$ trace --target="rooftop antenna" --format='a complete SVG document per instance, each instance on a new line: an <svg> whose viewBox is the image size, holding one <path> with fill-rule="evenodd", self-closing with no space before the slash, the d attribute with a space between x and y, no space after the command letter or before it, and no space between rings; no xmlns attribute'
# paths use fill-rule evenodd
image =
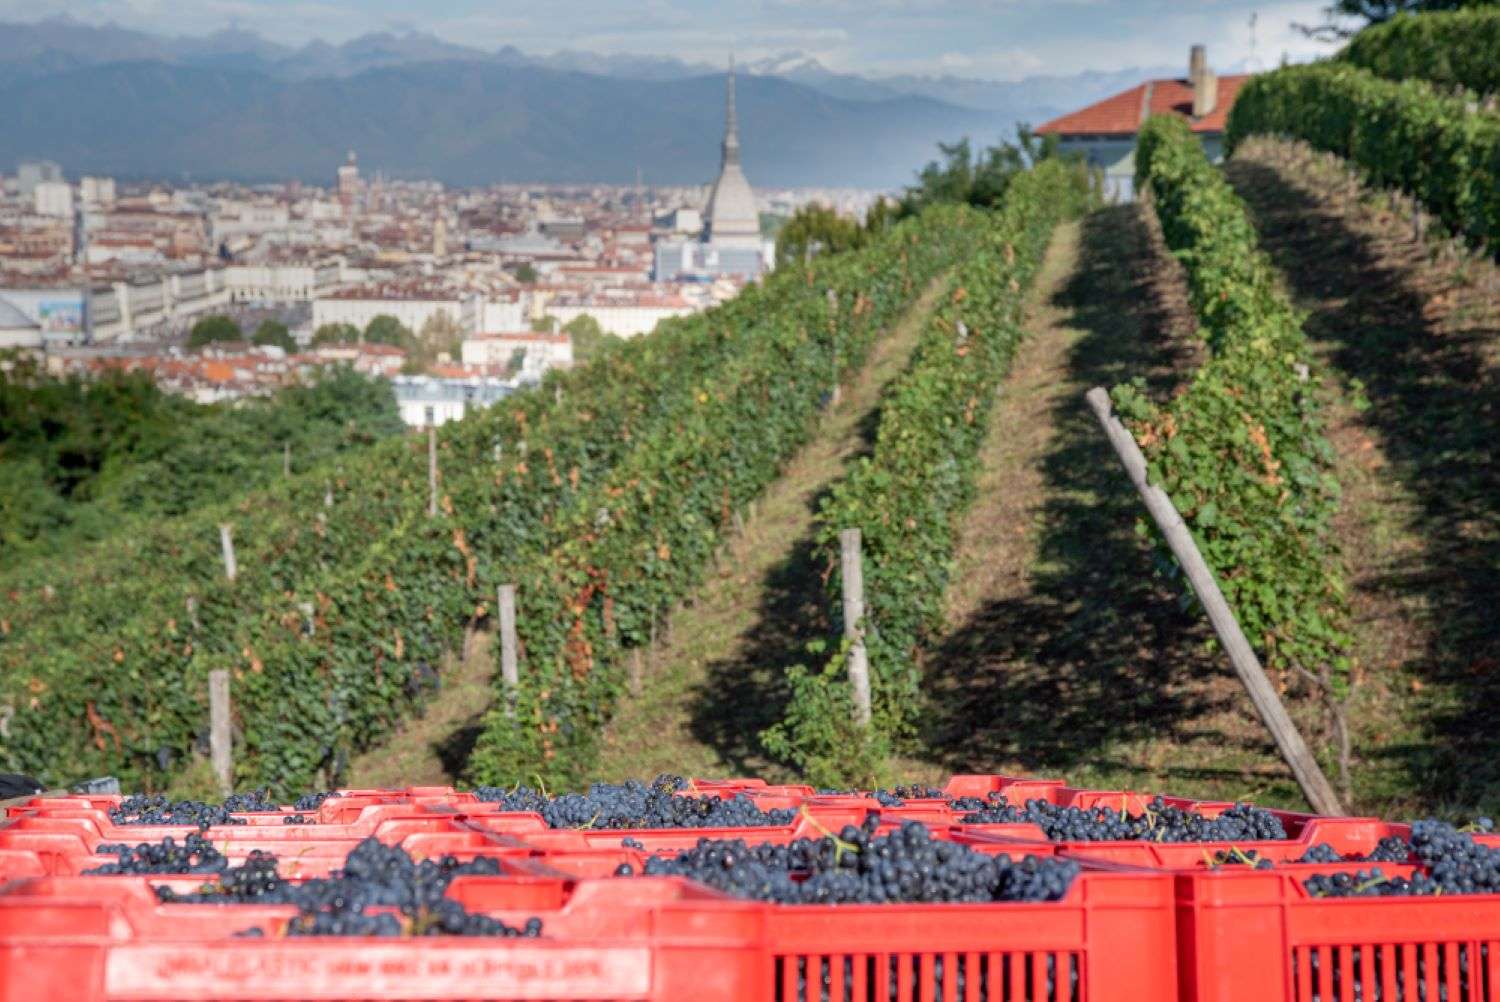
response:
<svg viewBox="0 0 1500 1002"><path fill-rule="evenodd" d="M1246 69L1250 72L1257 72L1265 69L1257 55L1257 36L1258 12L1252 12L1249 16L1249 42L1250 54L1246 63Z"/></svg>

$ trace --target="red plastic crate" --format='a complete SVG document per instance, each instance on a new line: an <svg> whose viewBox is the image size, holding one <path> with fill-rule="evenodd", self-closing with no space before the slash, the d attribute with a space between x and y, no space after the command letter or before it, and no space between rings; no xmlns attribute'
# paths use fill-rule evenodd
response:
<svg viewBox="0 0 1500 1002"><path fill-rule="evenodd" d="M1135 841L1083 842L1057 842L1059 854L1082 860L1092 860L1178 872L1196 872L1210 869L1215 853L1232 850L1252 851L1278 865L1316 866L1329 864L1295 864L1297 860L1316 844L1325 843L1344 856L1363 856L1374 850L1380 840L1388 836L1410 837L1410 825L1389 823L1363 818L1314 818L1302 828L1297 838L1284 841L1261 841L1182 843L1159 843ZM964 826L976 838L1006 837L997 830L1030 826ZM1500 835L1475 835L1478 844L1500 847ZM1388 864L1354 864L1364 866Z"/></svg>
<svg viewBox="0 0 1500 1002"><path fill-rule="evenodd" d="M1386 864L1341 864L1266 871L1242 870L1181 874L1175 878L1182 1002L1450 1002L1495 1002L1500 999L1500 895L1370 898L1314 898L1301 884L1310 873L1379 867L1384 875L1409 874L1413 868Z"/></svg>
<svg viewBox="0 0 1500 1002"><path fill-rule="evenodd" d="M761 906L729 899L681 880L598 881L575 884L553 878L460 878L453 881L450 896L515 925L536 914L545 923L541 938L231 938L235 930L288 917L293 910L282 906L157 905L143 878L86 887L94 899L79 898L67 882L36 881L0 898L0 999L132 1000L449 999L498 1000L545 999L608 1000L769 999Z"/></svg>

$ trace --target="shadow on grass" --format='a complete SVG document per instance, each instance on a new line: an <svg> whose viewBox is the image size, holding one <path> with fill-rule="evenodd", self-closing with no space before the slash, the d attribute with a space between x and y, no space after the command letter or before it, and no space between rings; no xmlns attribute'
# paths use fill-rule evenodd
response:
<svg viewBox="0 0 1500 1002"><path fill-rule="evenodd" d="M1422 739L1386 752L1392 765L1407 772L1407 785L1417 800L1433 808L1500 804L1500 516L1500 385L1486 368L1483 353L1500 335L1493 321L1468 323L1461 330L1445 329L1425 310L1431 293L1393 252L1399 249L1350 227L1343 215L1300 187L1294 176L1263 162L1237 159L1225 171L1255 216L1262 243L1311 314L1305 327L1311 338L1328 346L1332 365L1363 382L1372 405L1361 419L1380 440L1391 466L1385 474L1404 483L1419 505L1411 529L1422 541L1420 556L1360 583L1424 609L1430 638L1419 663L1405 666L1427 680Z"/></svg>
<svg viewBox="0 0 1500 1002"><path fill-rule="evenodd" d="M1241 695L1232 685L1217 684L1226 671L1203 647L1205 628L1154 575L1153 554L1134 529L1142 511L1134 492L1082 398L1086 389L1144 378L1154 396L1169 394L1191 354L1182 338L1172 339L1176 313L1161 293L1166 284L1142 215L1133 205L1101 209L1085 221L1077 268L1052 304L1068 312L1067 325L1082 332L1065 359L1072 384L1049 417L1057 430L1043 459L1044 496L1040 512L1041 535L1026 594L989 603L940 642L927 660L934 715L925 739L935 760L956 771L992 771L1000 764L1015 764L1034 774L1067 775L1081 769L1131 771L1140 769L1120 759L1122 744L1153 737L1247 747L1245 761L1172 764L1171 776L1210 779L1258 772L1265 760L1263 739L1256 733L1219 734L1208 721Z"/></svg>

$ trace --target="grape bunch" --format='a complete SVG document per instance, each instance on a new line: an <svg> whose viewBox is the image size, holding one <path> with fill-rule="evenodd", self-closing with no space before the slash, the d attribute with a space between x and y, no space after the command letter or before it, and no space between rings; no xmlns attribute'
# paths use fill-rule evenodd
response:
<svg viewBox="0 0 1500 1002"><path fill-rule="evenodd" d="M1457 895L1500 893L1500 849L1477 844L1470 835L1445 822L1429 819L1414 822L1407 852L1400 857L1399 862L1414 861L1420 868L1409 877L1398 875L1388 877L1377 867L1352 873L1319 874L1302 881L1308 891L1316 897ZM1487 819L1482 819L1480 830L1488 832Z"/></svg>
<svg viewBox="0 0 1500 1002"><path fill-rule="evenodd" d="M739 793L731 799L677 795L689 784L680 776L660 775L648 785L632 779L622 784L593 783L585 794L570 793L552 796L521 785L513 790L483 786L473 791L479 800L500 804L506 810L539 813L551 828L637 829L674 828L757 827L788 825L795 819L796 811L788 809L761 810L750 798Z"/></svg>
<svg viewBox="0 0 1500 1002"><path fill-rule="evenodd" d="M890 789L877 789L867 793L883 807L902 807L907 799L940 799L946 797L943 790L918 784L896 786ZM863 791L832 789L817 789L818 795L855 796L867 795Z"/></svg>
<svg viewBox="0 0 1500 1002"><path fill-rule="evenodd" d="M1284 840L1288 837L1280 820L1268 810L1241 803L1233 805L1215 818L1169 805L1157 796L1137 815L1105 806L1082 808L1056 805L1032 798L1021 809L997 799L961 798L950 803L955 809L970 811L961 818L964 823L1035 823L1051 841L1094 841L1141 840L1167 843Z"/></svg>
<svg viewBox="0 0 1500 1002"><path fill-rule="evenodd" d="M218 873L228 866L228 860L206 839L198 832L188 834L183 842L179 843L169 836L157 843L142 843L132 848L124 844L101 844L96 851L101 854L110 854L118 856L118 861L83 871L83 875Z"/></svg>
<svg viewBox="0 0 1500 1002"><path fill-rule="evenodd" d="M271 790L267 788L229 795L221 805L189 800L170 800L162 795L137 794L126 798L116 807L109 811L110 820L117 825L192 825L203 831L213 826L247 824L244 819L234 817L234 813L278 811L279 807L270 797ZM305 794L295 800L294 809L298 811L315 811L327 798L340 796L336 791ZM304 819L297 821L283 819L286 824L312 823Z"/></svg>
<svg viewBox="0 0 1500 1002"><path fill-rule="evenodd" d="M173 801L159 795L136 795L125 798L119 806L109 811L111 823L123 826L158 825L193 825L201 830L220 825L239 825L247 823L242 819L233 817L228 806L187 800Z"/></svg>
<svg viewBox="0 0 1500 1002"><path fill-rule="evenodd" d="M315 811L328 799L341 797L339 791L323 791L304 794L295 799L293 809L300 812L305 811Z"/></svg>
<svg viewBox="0 0 1500 1002"><path fill-rule="evenodd" d="M872 812L861 827L845 826L836 838L798 839L787 845L764 843L752 847L742 840L700 840L696 847L671 857L650 857L644 864L643 875L680 875L739 897L785 904L1050 901L1063 897L1081 868L1074 861L1028 857L1018 862L1005 855L991 856L957 844L933 839L925 825L910 820L891 834L876 836L880 816ZM616 876L635 876L634 867L623 863Z"/></svg>
<svg viewBox="0 0 1500 1002"><path fill-rule="evenodd" d="M280 876L275 856L259 851L252 852L243 865L222 869L215 881L186 894L166 886L155 888L158 899L165 903L206 904L247 903L296 905L298 913L283 930L288 936L359 935L363 936L436 935L537 937L543 925L534 917L518 928L483 914L468 912L460 903L445 896L452 879L463 874L499 875L501 866L495 858L480 857L463 864L452 856L416 861L400 846L388 846L368 837L351 850L342 868L325 877L292 882ZM265 930L248 930L246 935L263 935Z"/></svg>

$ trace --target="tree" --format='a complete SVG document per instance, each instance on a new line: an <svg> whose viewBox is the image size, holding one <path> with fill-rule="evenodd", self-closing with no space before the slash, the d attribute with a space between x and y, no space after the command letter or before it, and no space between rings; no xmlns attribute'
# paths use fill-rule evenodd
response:
<svg viewBox="0 0 1500 1002"><path fill-rule="evenodd" d="M555 331L557 325L556 318L549 315L534 318L530 323L530 329L534 332L547 333L551 333Z"/></svg>
<svg viewBox="0 0 1500 1002"><path fill-rule="evenodd" d="M404 348L410 347L413 341L413 333L394 316L382 314L373 318L366 327L363 338L367 343L392 345Z"/></svg>
<svg viewBox="0 0 1500 1002"><path fill-rule="evenodd" d="M1316 25L1293 24L1297 29L1307 36L1325 41L1338 41L1350 38L1361 28L1367 25L1382 23L1404 13L1419 14L1429 12L1470 9L1494 6L1496 0L1337 0L1323 9L1324 23Z"/></svg>
<svg viewBox="0 0 1500 1002"><path fill-rule="evenodd" d="M243 334L238 324L232 319L223 315L208 315L195 322L190 331L187 346L196 349L215 342L229 342L242 340Z"/></svg>
<svg viewBox="0 0 1500 1002"><path fill-rule="evenodd" d="M446 354L451 358L460 357L465 329L446 312L440 311L433 314L424 324L419 336L408 346L409 355L403 371L414 374L425 371L438 361L438 355Z"/></svg>
<svg viewBox="0 0 1500 1002"><path fill-rule="evenodd" d="M899 219L899 205L882 195L870 206L866 213L863 226L864 234L866 239L872 239L882 234Z"/></svg>
<svg viewBox="0 0 1500 1002"><path fill-rule="evenodd" d="M975 154L967 137L953 144L939 144L940 159L931 162L919 172L916 184L908 188L901 204L901 215L910 215L931 204L945 202L961 202L984 208L993 207L1003 197L1012 179L1019 173L1043 161L1061 156L1059 141L1056 136L1037 136L1026 123L1017 126L1016 140L989 147L982 154Z"/></svg>
<svg viewBox="0 0 1500 1002"><path fill-rule="evenodd" d="M857 221L840 215L832 209L818 204L809 204L797 210L781 229L776 240L776 251L778 266L796 262L811 254L836 253L856 248L862 243L863 233Z"/></svg>
<svg viewBox="0 0 1500 1002"><path fill-rule="evenodd" d="M538 279L538 273L532 264L528 262L522 262L517 267L514 274L517 281L523 284L534 284Z"/></svg>
<svg viewBox="0 0 1500 1002"><path fill-rule="evenodd" d="M252 338L252 342L257 345L279 347L289 354L293 353L297 350L297 346L286 325L280 321L272 319L266 319L259 324Z"/></svg>
<svg viewBox="0 0 1500 1002"><path fill-rule="evenodd" d="M613 344L620 343L623 339L611 333L604 331L596 319L587 314L580 314L563 327L563 331L570 335L572 343L574 363L580 365L586 363Z"/></svg>
<svg viewBox="0 0 1500 1002"><path fill-rule="evenodd" d="M326 323L318 327L313 335L311 343L315 346L328 344L349 343L357 341L360 336L360 330L352 324L344 323Z"/></svg>

